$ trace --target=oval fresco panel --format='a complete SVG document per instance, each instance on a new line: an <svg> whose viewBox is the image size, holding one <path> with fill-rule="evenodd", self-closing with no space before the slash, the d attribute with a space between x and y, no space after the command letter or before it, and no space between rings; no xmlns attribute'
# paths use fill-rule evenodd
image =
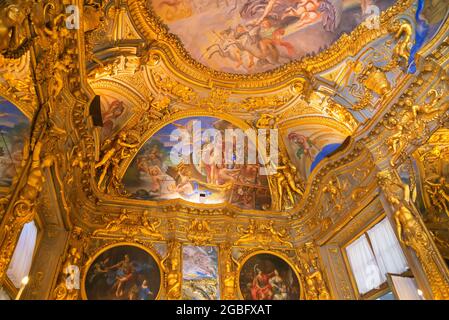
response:
<svg viewBox="0 0 449 320"><path fill-rule="evenodd" d="M9 187L12 183L14 177L19 169L22 160L24 143L29 137L29 133L30 123L28 118L12 103L0 97L0 187Z"/></svg>
<svg viewBox="0 0 449 320"><path fill-rule="evenodd" d="M147 251L139 247L131 245L118 245L110 248L99 254L89 266L84 282L84 290L86 298L90 300L153 300L157 298L161 284L161 271L154 257Z"/></svg>
<svg viewBox="0 0 449 320"><path fill-rule="evenodd" d="M299 300L300 296L300 286L297 274L285 260L275 255L267 253L260 253L252 256L244 263L239 273L239 283L240 291L244 300Z"/></svg>
<svg viewBox="0 0 449 320"><path fill-rule="evenodd" d="M175 163L170 155L173 147L179 143L169 137L177 129L183 129L192 132L193 123L200 124L202 133L214 131L220 134L224 138L226 129L237 129L234 125L226 121L212 117L190 117L179 120L167 125L155 133L141 148L124 175L123 182L127 191L136 199L149 200L159 200L182 199L190 202L214 204L228 202L245 209L261 209L270 207L270 193L266 176L259 173L258 165L252 164L246 164L225 163L225 155L221 156L221 162L203 163L196 164L192 159L192 153L189 153L189 163ZM200 140L192 143L201 143L201 151L212 150L216 140L214 136L207 138L203 136Z"/></svg>
<svg viewBox="0 0 449 320"><path fill-rule="evenodd" d="M168 0L151 0L153 9L163 22L168 25L170 31L179 37L185 48L194 59L215 70L233 73L257 73L273 69L291 61L299 59L307 55L318 53L331 45L344 33L349 33L371 15L379 13L394 4L395 0Z"/></svg>

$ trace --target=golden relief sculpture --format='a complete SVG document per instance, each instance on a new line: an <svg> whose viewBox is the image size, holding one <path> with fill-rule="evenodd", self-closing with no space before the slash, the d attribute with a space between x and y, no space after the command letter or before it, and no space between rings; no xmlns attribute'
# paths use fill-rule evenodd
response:
<svg viewBox="0 0 449 320"><path fill-rule="evenodd" d="M337 211L341 211L342 209L343 198L340 183L337 177L333 177L327 184L323 189L323 192L329 194L329 206L334 206Z"/></svg>
<svg viewBox="0 0 449 320"><path fill-rule="evenodd" d="M409 186L401 182L397 182L392 172L387 171L383 171L378 174L378 181L394 211L393 215L399 240L414 251L422 264L422 267L427 276L432 292L434 299L449 299L449 277L447 269L441 261L443 261L422 221L415 213L412 213L412 206L410 200L410 190Z"/></svg>
<svg viewBox="0 0 449 320"><path fill-rule="evenodd" d="M399 21L395 21L392 28L392 32L395 32L394 36L397 41L397 43L393 51L392 63L396 64L401 62L406 63L408 62L410 55L411 43L412 45L413 27L409 22L405 20L401 20Z"/></svg>
<svg viewBox="0 0 449 320"><path fill-rule="evenodd" d="M442 114L448 107L447 103L441 108L437 108L437 106L444 97L444 96L435 89L431 89L426 96L426 101L422 104L414 104L412 98L408 97L403 100L404 110L399 113L393 112L384 124L386 128L393 131L393 134L387 139L387 144L393 154L390 163L393 167L400 156L407 144L414 140L421 139L424 137L428 129L427 124L430 122L435 120L438 114Z"/></svg>
<svg viewBox="0 0 449 320"><path fill-rule="evenodd" d="M239 264L234 259L232 253L232 247L230 244L222 243L219 248L221 256L221 260L223 261L224 265L224 272L222 273L221 280L223 284L222 289L223 287L222 299L227 300L234 300L236 297L236 289L237 283L236 279L237 277L236 275L237 271L235 265L237 266L237 269L239 269Z"/></svg>
<svg viewBox="0 0 449 320"><path fill-rule="evenodd" d="M212 240L213 236L213 231L210 226L208 221L204 220L194 219L191 223L187 230L187 239L190 241L195 245L203 245L208 243Z"/></svg>
<svg viewBox="0 0 449 320"><path fill-rule="evenodd" d="M181 262L181 244L175 241L170 241L167 255L163 259L161 262L161 265L165 274L165 278L166 298L169 300L177 300L181 298L181 285L182 281Z"/></svg>
<svg viewBox="0 0 449 320"><path fill-rule="evenodd" d="M306 296L308 300L329 300L331 297L318 262L319 258L316 250L316 246L311 242L307 242L301 249L297 249L298 253L299 263L301 271L306 287Z"/></svg>
<svg viewBox="0 0 449 320"><path fill-rule="evenodd" d="M97 229L93 232L93 236L103 235L104 236L118 234L132 239L139 235L143 237L148 237L156 240L160 240L164 238L158 229L160 227L161 223L160 219L154 218L152 219L148 210L146 210L140 214L130 214L127 209L122 209L118 217L109 221L104 228Z"/></svg>
<svg viewBox="0 0 449 320"><path fill-rule="evenodd" d="M76 247L70 247L68 251L67 257L63 265L61 279L59 283L53 292L55 300L77 300L79 297L79 290L77 286L80 284L75 283L77 274L75 273L79 272L79 268L81 256Z"/></svg>
<svg viewBox="0 0 449 320"><path fill-rule="evenodd" d="M95 165L95 169L101 168L101 172L98 180L97 185L100 190L105 190L107 187L105 183L106 175L111 171L112 180L107 184L118 191L121 186L118 176L121 162L131 156L137 149L136 149L139 145L138 137L137 137L131 133L125 132L121 132L113 141L110 140L106 140L103 145L103 150L102 158Z"/></svg>
<svg viewBox="0 0 449 320"><path fill-rule="evenodd" d="M449 193L448 189L449 185L446 181L445 177L441 176L436 179L436 181L431 181L435 179L426 179L424 182L425 186L424 187L430 196L431 201L433 205L443 212L449 217L449 211L448 207L449 199Z"/></svg>
<svg viewBox="0 0 449 320"><path fill-rule="evenodd" d="M237 245L241 245L254 244L262 246L266 246L271 247L273 242L282 245L293 247L293 244L287 240L289 238L289 234L285 228L280 228L278 231L274 226L274 221L270 220L269 222L265 224L261 222L257 223L254 219L250 219L249 223L246 229L241 226L238 227L237 230L240 235L239 239L233 244Z"/></svg>
<svg viewBox="0 0 449 320"><path fill-rule="evenodd" d="M297 197L303 197L304 191L300 185L296 167L291 162L284 154L280 154L280 163L276 168L275 166L276 173L269 176L269 181L272 192L272 209L274 210L281 211L288 208L291 208L295 205Z"/></svg>

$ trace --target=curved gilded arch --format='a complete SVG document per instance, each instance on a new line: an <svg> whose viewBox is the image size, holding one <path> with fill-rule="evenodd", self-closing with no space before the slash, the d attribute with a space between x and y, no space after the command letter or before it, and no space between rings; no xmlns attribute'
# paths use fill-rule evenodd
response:
<svg viewBox="0 0 449 320"><path fill-rule="evenodd" d="M131 194L131 198L156 201L176 199L181 199L194 203L218 204L228 202L244 209L262 209L269 208L271 203L270 191L266 176L259 169L258 165L247 161L248 149L255 148L255 144L245 139L242 150L246 160L241 163L237 161L237 149L231 149L232 157L226 158L225 154L226 149L224 143L227 129L235 130L241 128L242 132L250 126L239 120L232 122L222 117L208 115L202 116L196 115L175 119L154 130L149 138L145 142L130 163L122 179L125 189ZM200 148L200 159L195 159L193 146ZM186 148L185 157L181 159L177 158L179 152L182 148ZM195 129L198 134L191 134ZM242 146L237 142L234 146ZM236 123L243 124L239 127Z"/></svg>
<svg viewBox="0 0 449 320"><path fill-rule="evenodd" d="M30 120L21 109L14 104L0 96L0 190L9 188L13 181L14 177L18 174L23 155L23 149L25 142L29 138L30 124Z"/></svg>

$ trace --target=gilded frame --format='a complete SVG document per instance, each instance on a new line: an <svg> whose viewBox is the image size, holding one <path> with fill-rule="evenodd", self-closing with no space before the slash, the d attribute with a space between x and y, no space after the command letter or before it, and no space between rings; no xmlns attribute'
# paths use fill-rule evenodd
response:
<svg viewBox="0 0 449 320"><path fill-rule="evenodd" d="M193 59L182 43L178 36L169 32L169 28L153 10L147 6L145 0L126 0L131 15L131 19L136 29L146 41L157 40L156 46L151 49L162 52L161 56L167 64L171 66L176 73L182 74L183 79L189 76L207 81L212 81L232 86L236 81L245 82L244 87L272 86L278 83L287 81L292 78L304 75L308 73L318 73L341 62L345 56L353 55L363 48L368 43L380 37L388 34L388 25L400 14L412 5L413 0L398 0L388 9L381 13L380 20L381 25L378 30L374 29L370 30L362 25L357 26L349 35L343 35L327 49L313 56L295 60L267 72L251 74L240 74L217 71L206 66Z"/></svg>
<svg viewBox="0 0 449 320"><path fill-rule="evenodd" d="M89 258L82 268L82 275L81 279L80 288L81 296L82 300L88 300L85 288L85 284L87 273L95 259L108 250L116 247L125 246L132 246L140 249L144 251L150 255L155 261L159 269L160 273L160 284L159 288L158 293L154 300L159 300L163 291L165 291L164 278L165 278L164 269L161 263L158 253L145 246L141 244L130 242L115 242L117 243L108 244L104 246L99 249L91 256Z"/></svg>
<svg viewBox="0 0 449 320"><path fill-rule="evenodd" d="M294 273L297 278L299 287L300 293L298 300L304 300L305 296L304 287L300 275L298 267L294 263L290 261L290 258L286 255L280 252L267 250L259 250L257 249L248 253L239 259L238 263L238 267L236 277L237 297L243 301L243 297L240 286L240 274L246 262L251 258L257 255L262 254L268 254L273 255L281 259L286 263L287 263Z"/></svg>

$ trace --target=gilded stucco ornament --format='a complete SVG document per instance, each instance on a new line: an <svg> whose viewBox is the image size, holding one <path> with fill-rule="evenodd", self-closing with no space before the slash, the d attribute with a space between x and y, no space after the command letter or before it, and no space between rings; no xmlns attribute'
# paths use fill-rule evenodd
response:
<svg viewBox="0 0 449 320"><path fill-rule="evenodd" d="M122 209L120 213L117 217L107 218L110 221L102 228L97 229L91 234L96 237L99 236L106 237L110 236L113 237L117 237L125 239L135 239L139 236L156 240L161 240L164 238L159 229L161 224L161 220L157 218L152 218L148 210L143 211L143 213L131 213L126 209Z"/></svg>
<svg viewBox="0 0 449 320"><path fill-rule="evenodd" d="M173 240L168 243L168 251L165 257L162 259L161 264L163 270L165 274L165 278L166 298L169 300L177 300L181 298L181 284L182 280L181 263L181 246L179 242Z"/></svg>
<svg viewBox="0 0 449 320"><path fill-rule="evenodd" d="M258 112L263 109L269 116L261 117L259 126L266 128L274 127L272 121L281 122L284 118L278 115L298 116L300 112L277 112L299 96L306 100L313 83L307 69L314 73L331 67L349 55L353 56L367 43L391 32L395 33L396 46L393 54L403 62L408 52L410 30L405 21L400 21L400 27L392 31L385 28L409 2L401 0L399 5L382 16L382 29L370 32L360 27L351 36L345 36L332 47L317 56L293 63L262 75L232 75L213 72L175 54L162 44L154 50L148 47L140 59L140 69L148 68L160 95L153 99L148 99L147 109L136 117L139 121L129 123L124 132L134 126L137 138L124 138L119 134L101 147L88 118L88 96L84 80L82 60L95 60L85 52L82 40L71 36L70 41L78 43L76 50L67 50L59 45L45 47L45 43L65 38L61 19L47 18L49 38L40 42L49 58L39 73L45 72L39 83L47 95L41 101L59 105L51 110L70 124L49 140L42 140L57 153L61 152L52 145L56 136L70 135L68 143L76 145L68 155L58 156L59 163L64 158L67 172L62 181L69 187L70 203L75 209L70 214L71 218L93 232L95 240L88 234L90 245L112 238L116 240L147 241L146 246L166 239L166 233L199 244L215 244L225 237L236 240L235 245L250 249L257 246L274 247L285 254L307 237L317 237L316 230L334 232L333 223L339 222L335 215L340 203L346 203L338 216L347 219L374 194L369 184L369 171L363 171L365 162L369 168L375 167L358 143L352 143L342 152L329 159L325 159L310 176L309 181L295 181L294 174L296 167L291 163L281 159L280 174L273 185L278 186L272 194L278 194L280 212L246 212L230 206L196 207L181 201L173 201L158 205L132 201L121 196L120 173L150 130L173 120L175 104L195 105L192 115L201 108L216 112ZM166 298L178 300L181 296L181 246L177 239L169 243L169 250L163 261L165 276ZM307 295L311 298L329 299L329 284L315 257L306 257L298 262L307 286ZM400 111L391 115L399 121L404 120L403 126L410 125L409 120L427 116L436 121L440 114L433 112L439 108L435 95L429 95L426 103L413 100L402 102L412 111L405 119ZM426 241L419 243L410 238L424 227L409 223L411 209L404 205L396 210L404 243L425 257ZM230 299L236 296L235 288L240 266L226 253L223 275L223 296ZM373 94L386 95L389 84L384 71L376 67L365 74L364 85ZM330 192L338 183L329 184L335 171L346 180L349 175L343 171L344 167L361 168L360 175L345 194ZM328 114L355 129L357 124L352 115L340 104L330 104ZM40 190L35 168L24 174L33 180L19 194L34 202ZM317 214L320 209L317 205L324 193L328 192L333 206L321 216ZM101 78L116 77L116 63L104 63ZM367 143L378 138L379 134L367 122L363 128ZM77 261L80 249L73 251L71 243L62 261ZM152 210L135 209L110 215L111 208L134 206L142 208L145 204ZM194 70L190 78L175 68L189 64ZM176 41L169 37L161 26L160 40L171 45ZM99 177L94 178L99 190L93 190L91 177L96 165ZM191 227L183 231L177 225L179 217ZM60 298L72 296L59 288L54 294ZM40 130L34 130L31 151L39 138ZM129 0L131 11L135 10L139 0ZM75 51L82 51L80 60L72 61ZM167 65L174 67L164 74L159 67ZM397 144L396 150L404 150L409 141L404 141L402 145ZM228 224L225 231L215 225L224 221ZM379 110L383 111L391 106L382 101ZM92 27L84 26L86 32L98 25L93 20ZM21 207L25 216L33 209ZM268 92L258 90L266 87L276 88ZM245 90L251 92L246 97L239 96ZM393 132L403 130L390 124ZM191 215L200 216L196 222L191 220ZM247 224L249 214L256 219ZM214 225L209 235L203 231ZM201 92L198 82L208 89ZM12 253L13 243L8 243L8 250ZM418 123L414 128L422 129L422 123ZM143 21L136 19L141 30ZM48 122L36 127L47 128ZM77 100L68 97L71 91ZM196 78L195 85L190 83L191 78ZM152 19L152 27L159 25ZM292 208L291 212L284 212L285 208ZM3 208L8 211L6 199ZM391 88L392 94L396 94L395 88ZM373 122L379 120L375 114ZM116 142L118 147L112 151ZM210 81L219 79L227 81ZM355 132L354 139L359 138Z"/></svg>
<svg viewBox="0 0 449 320"><path fill-rule="evenodd" d="M273 86L289 80L298 75L307 77L308 73L317 73L337 64L342 61L344 57L354 55L369 42L389 33L388 27L395 19L396 15L404 11L412 4L412 0L401 0L381 14L379 18L380 28L368 28L362 24L349 35L344 35L329 48L316 55L288 63L274 70L257 74L232 74L213 70L194 60L186 50L178 37L170 33L167 27L144 0L127 0L131 16L138 30L148 42L157 41L157 49L161 54L162 58L175 68L176 72L203 82L214 80L225 82L239 82L239 88L252 88Z"/></svg>
<svg viewBox="0 0 449 320"><path fill-rule="evenodd" d="M377 176L378 182L393 210L393 219L395 223L397 235L400 241L415 252L421 264L431 288L434 299L443 300L449 299L449 274L439 253L420 217L416 214L416 210L410 200L410 187L406 184L398 180L394 172L385 170L378 173Z"/></svg>
<svg viewBox="0 0 449 320"><path fill-rule="evenodd" d="M258 245L264 247L270 247L278 245L290 247L292 248L293 244L289 240L290 236L286 228L275 228L273 219L266 223L261 222L257 222L253 219L250 219L249 223L245 229L243 226L238 226L237 231L239 238L235 241L234 245Z"/></svg>
<svg viewBox="0 0 449 320"><path fill-rule="evenodd" d="M102 146L103 152L100 161L95 164L95 169L100 169L100 175L96 186L100 189L104 191L106 188L118 191L120 193L124 193L121 189L121 184L118 176L120 167L122 161L130 157L136 151L139 144L139 137L132 133L126 132L120 132L114 140L107 139ZM107 182L105 180L108 173L110 174L111 180Z"/></svg>
<svg viewBox="0 0 449 320"><path fill-rule="evenodd" d="M387 144L392 153L392 157L390 163L393 166L409 143L417 140L419 141L429 134L428 124L433 121L446 112L449 106L447 103L440 104L447 96L447 94L442 94L435 89L431 89L426 95L425 100L421 103L415 103L412 97L407 97L402 100L403 109L399 113L394 110L383 124L386 128L394 132L387 140Z"/></svg>
<svg viewBox="0 0 449 320"><path fill-rule="evenodd" d="M307 242L301 249L297 249L298 263L300 267L301 272L300 272L304 280L306 292L306 296L308 300L329 300L331 296L328 289L322 272L319 263L319 259L317 251L316 245L311 242Z"/></svg>
<svg viewBox="0 0 449 320"><path fill-rule="evenodd" d="M196 219L192 220L190 225L187 229L186 233L187 235L187 239L195 245L203 245L211 242L214 233L208 221L204 220Z"/></svg>
<svg viewBox="0 0 449 320"><path fill-rule="evenodd" d="M36 209L35 207L37 199L41 191L45 180L44 175L44 170L52 166L55 161L54 155L49 155L42 158L41 151L43 144L40 140L35 146L32 155L31 163L28 171L28 175L25 184L21 187L20 194L13 204L11 214L5 217L2 221L2 231L0 241L0 280L4 277L8 265L12 256L13 251L21 231L23 225L32 220L36 214Z"/></svg>

